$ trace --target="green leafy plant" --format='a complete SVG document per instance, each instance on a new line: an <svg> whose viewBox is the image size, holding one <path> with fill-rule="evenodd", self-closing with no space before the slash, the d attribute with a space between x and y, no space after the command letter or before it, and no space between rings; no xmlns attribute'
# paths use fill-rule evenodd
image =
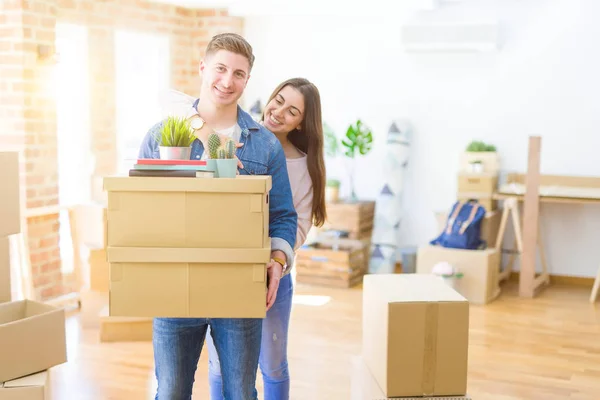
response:
<svg viewBox="0 0 600 400"><path fill-rule="evenodd" d="M336 179L329 179L326 181L326 185L327 187L338 188L340 187L340 181Z"/></svg>
<svg viewBox="0 0 600 400"><path fill-rule="evenodd" d="M342 145L346 148L345 155L350 158L354 158L357 152L364 156L372 149L373 138L371 130L359 119L354 124L349 126L346 133L346 138L341 141Z"/></svg>
<svg viewBox="0 0 600 400"><path fill-rule="evenodd" d="M339 144L338 139L334 132L328 125L324 123L323 125L324 145L325 152L327 156L332 157L336 157L339 152Z"/></svg>
<svg viewBox="0 0 600 400"><path fill-rule="evenodd" d="M475 141L475 140L468 144L466 151L469 152L496 152L496 147L492 145L486 143L482 141Z"/></svg>
<svg viewBox="0 0 600 400"><path fill-rule="evenodd" d="M188 120L182 117L170 116L164 122L160 130L160 134L157 139L159 146L170 147L187 147L191 146L195 139L196 139L191 128Z"/></svg>

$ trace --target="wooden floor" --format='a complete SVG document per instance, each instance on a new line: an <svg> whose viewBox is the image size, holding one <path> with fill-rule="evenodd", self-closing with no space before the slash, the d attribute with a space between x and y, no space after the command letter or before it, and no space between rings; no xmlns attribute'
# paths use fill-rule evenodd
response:
<svg viewBox="0 0 600 400"><path fill-rule="evenodd" d="M515 283L508 283L498 300L488 306L471 306L468 391L473 400L556 400L561 399L600 400L600 303L593 305L588 302L590 289L577 287L551 286L534 299L517 298ZM361 322L362 306L360 289L340 290L303 286L297 286L290 331L290 368L292 376L292 400L343 400L351 398L352 361L361 352ZM69 362L52 370L53 399L104 400L113 399L144 400L153 398L154 386L152 343L99 343L97 331L80 329L78 313L68 316L67 329ZM207 359L203 352L196 376L194 399L208 399ZM262 389L260 377L257 386Z"/></svg>

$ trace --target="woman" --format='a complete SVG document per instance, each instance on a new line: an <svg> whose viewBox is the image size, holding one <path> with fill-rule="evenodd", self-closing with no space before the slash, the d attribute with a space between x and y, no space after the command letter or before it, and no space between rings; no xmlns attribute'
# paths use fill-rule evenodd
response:
<svg viewBox="0 0 600 400"><path fill-rule="evenodd" d="M323 136L320 94L315 85L303 78L293 78L282 83L274 90L263 112L262 122L265 127L275 134L281 143L285 153L294 203L298 216L297 238L294 250L302 246L312 225L321 227L326 219L325 200L325 164L323 154ZM292 302L293 286L290 271L286 270L281 279L274 305L269 309L263 322L261 349L259 365L263 376L265 400L289 400L290 382L287 358L288 331ZM221 388L221 376L218 358L211 337L207 335L207 340L209 351L209 377L211 400L223 400Z"/></svg>

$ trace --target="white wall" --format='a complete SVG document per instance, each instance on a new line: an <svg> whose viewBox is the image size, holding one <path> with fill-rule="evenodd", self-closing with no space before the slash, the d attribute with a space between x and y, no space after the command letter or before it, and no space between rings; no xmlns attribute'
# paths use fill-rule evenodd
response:
<svg viewBox="0 0 600 400"><path fill-rule="evenodd" d="M477 18L496 18L502 23L503 47L497 54L439 53L419 54L402 52L400 37L400 15L356 17L296 16L249 17L246 21L246 36L254 47L257 58L245 97L248 104L258 98L264 102L278 82L293 76L303 76L313 81L321 91L325 120L342 136L349 123L360 117L373 128L376 138L374 152L360 160L357 180L359 197L375 199L381 185L379 172L388 127L393 119L407 119L415 127L405 194L405 218L400 245L424 244L437 233L433 211L449 208L455 199L458 156L470 140L477 138L495 144L502 158L502 170L526 172L528 135L542 135L542 174L600 175L599 151L600 147L600 27L597 18L600 14L600 0L481 0L456 2L432 13L429 17L450 20ZM594 276L600 265L600 205L542 205L543 231L552 274ZM328 164L330 174L340 174L339 162Z"/></svg>

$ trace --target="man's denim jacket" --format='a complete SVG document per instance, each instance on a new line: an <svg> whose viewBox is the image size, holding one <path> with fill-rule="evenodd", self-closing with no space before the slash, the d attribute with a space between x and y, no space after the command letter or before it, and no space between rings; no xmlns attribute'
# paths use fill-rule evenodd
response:
<svg viewBox="0 0 600 400"><path fill-rule="evenodd" d="M280 142L271 132L253 120L251 116L244 111L238 106L237 122L242 132L239 142L245 144L238 149L236 154L245 168L240 170L240 174L249 175L272 175L272 188L269 194L269 232L272 250L282 250L286 255L288 265L286 275L293 266L294 256L293 247L296 241L297 225L297 214L294 208L285 155ZM159 152L157 139L163 122L161 121L153 126L148 132L141 143L139 154L139 158L159 158ZM204 149L202 143L197 139L192 143L191 159L201 159ZM198 99L192 106L196 107Z"/></svg>

